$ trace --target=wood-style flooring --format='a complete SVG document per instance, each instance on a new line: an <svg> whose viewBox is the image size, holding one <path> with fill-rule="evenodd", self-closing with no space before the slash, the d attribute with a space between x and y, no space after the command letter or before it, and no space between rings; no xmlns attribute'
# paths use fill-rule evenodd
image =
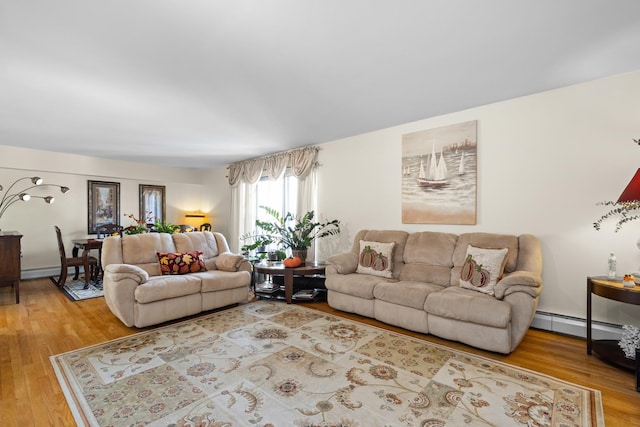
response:
<svg viewBox="0 0 640 427"><path fill-rule="evenodd" d="M49 360L49 356L104 342L139 332L138 329L126 327L111 314L102 297L73 303L47 279L21 281L21 303L16 305L12 288L8 287L0 288L0 426L73 426L74 421ZM333 310L325 303L304 303L308 307L392 330L553 376L574 383L600 390L602 394L606 426L640 426L640 393L635 391L634 373L621 370L587 354L585 340L532 329L528 333L520 346L510 355L495 354L423 334L413 333L362 317Z"/></svg>

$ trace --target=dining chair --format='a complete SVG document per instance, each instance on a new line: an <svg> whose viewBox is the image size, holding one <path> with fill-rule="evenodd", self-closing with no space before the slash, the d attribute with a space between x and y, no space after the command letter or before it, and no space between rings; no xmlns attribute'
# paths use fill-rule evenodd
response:
<svg viewBox="0 0 640 427"><path fill-rule="evenodd" d="M187 232L191 232L195 231L195 227L190 225L185 224L181 224L179 225L180 229L180 232L183 233Z"/></svg>
<svg viewBox="0 0 640 427"><path fill-rule="evenodd" d="M67 257L60 228L54 225L56 233L60 257L61 269L57 280L55 280L55 276L50 277L51 281L59 287L62 287L66 281L69 267L75 267L77 272L78 268L85 265L85 261L84 257ZM85 271L85 288L87 288L90 279L96 279L97 277L98 265L97 258L88 255L87 261L90 268L89 272Z"/></svg>
<svg viewBox="0 0 640 427"><path fill-rule="evenodd" d="M212 225L209 223L204 223L199 227L199 231L212 231Z"/></svg>
<svg viewBox="0 0 640 427"><path fill-rule="evenodd" d="M101 239L105 237L111 236L117 233L122 237L124 227L120 225L116 224L104 224L99 226L97 230L97 239Z"/></svg>

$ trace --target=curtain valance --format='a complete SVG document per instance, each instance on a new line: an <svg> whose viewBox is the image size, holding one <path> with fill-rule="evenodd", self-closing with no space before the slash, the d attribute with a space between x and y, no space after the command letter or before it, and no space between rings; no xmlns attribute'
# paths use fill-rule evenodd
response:
<svg viewBox="0 0 640 427"><path fill-rule="evenodd" d="M272 180L277 180L283 176L287 167L290 167L291 174L300 178L304 178L316 164L316 156L319 149L315 146L312 146L280 153L256 159L233 163L229 165L229 183L232 187L241 180L251 184L256 183L263 175L268 177Z"/></svg>

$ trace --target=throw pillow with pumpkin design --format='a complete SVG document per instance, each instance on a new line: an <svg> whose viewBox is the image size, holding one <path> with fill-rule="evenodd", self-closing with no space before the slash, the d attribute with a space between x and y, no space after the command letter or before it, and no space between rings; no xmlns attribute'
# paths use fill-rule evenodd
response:
<svg viewBox="0 0 640 427"><path fill-rule="evenodd" d="M358 264L356 272L359 273L374 275L387 278L392 278L393 271L393 250L395 246L395 242L386 243L360 240L360 251L358 255Z"/></svg>
<svg viewBox="0 0 640 427"><path fill-rule="evenodd" d="M496 249L486 248L479 248L469 245L467 249L465 261L462 267L459 282L461 287L481 292L490 295L494 295L494 288L502 276L504 268L506 262L507 248Z"/></svg>

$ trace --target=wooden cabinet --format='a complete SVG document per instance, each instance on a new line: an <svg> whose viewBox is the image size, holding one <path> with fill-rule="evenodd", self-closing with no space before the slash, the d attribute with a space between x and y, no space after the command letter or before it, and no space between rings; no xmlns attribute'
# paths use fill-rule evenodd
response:
<svg viewBox="0 0 640 427"><path fill-rule="evenodd" d="M20 242L22 235L15 231L0 231L0 286L13 286L15 291L16 303L19 303L19 287L21 271L21 244Z"/></svg>

